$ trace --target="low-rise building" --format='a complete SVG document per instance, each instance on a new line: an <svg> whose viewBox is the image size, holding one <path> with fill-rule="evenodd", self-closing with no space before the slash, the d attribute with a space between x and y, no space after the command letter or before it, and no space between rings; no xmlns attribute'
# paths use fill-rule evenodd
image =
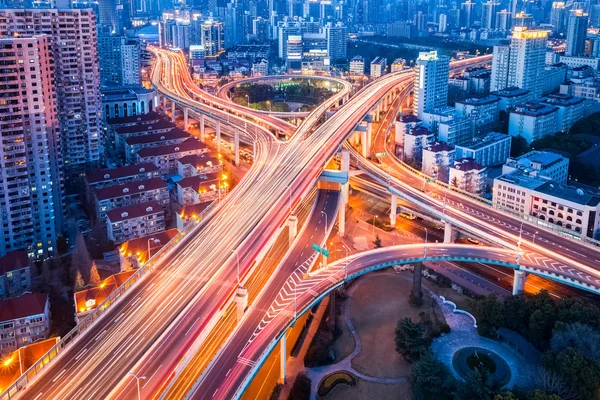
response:
<svg viewBox="0 0 600 400"><path fill-rule="evenodd" d="M154 233L146 236L132 239L123 243L119 247L119 258L121 271L127 271L132 269L136 269L143 265L179 233L179 229L173 228L171 229Z"/></svg>
<svg viewBox="0 0 600 400"><path fill-rule="evenodd" d="M558 124L557 129L562 131L567 132L575 122L584 117L585 105L585 100L582 98L564 94L556 93L558 94L551 94L544 98L541 102L558 108Z"/></svg>
<svg viewBox="0 0 600 400"><path fill-rule="evenodd" d="M423 127L417 127L409 130L404 136L404 148L403 155L405 161L420 163L422 159L422 151L427 145L433 141L434 135L431 131Z"/></svg>
<svg viewBox="0 0 600 400"><path fill-rule="evenodd" d="M176 223L177 229L182 230L192 221L200 221L205 213L207 212L210 206L216 203L216 201L208 201L195 204L189 204L182 207L180 211L176 216Z"/></svg>
<svg viewBox="0 0 600 400"><path fill-rule="evenodd" d="M568 179L569 159L559 154L551 152L534 150L515 158L508 158L502 168L502 174L506 175L516 171L522 171L533 177L541 177L552 180L560 184L566 184Z"/></svg>
<svg viewBox="0 0 600 400"><path fill-rule="evenodd" d="M521 105L517 105L514 110L510 112L509 121L509 127L508 131L510 136L520 136L524 138L528 144L535 140L541 139L545 136L556 133L560 128L558 124L558 107L542 103L534 102L530 102Z"/></svg>
<svg viewBox="0 0 600 400"><path fill-rule="evenodd" d="M445 121L440 121L437 126L438 132L438 140L443 141L454 146L471 142L474 137L474 123L472 118L452 118Z"/></svg>
<svg viewBox="0 0 600 400"><path fill-rule="evenodd" d="M455 159L454 165L450 166L449 184L465 191L481 196L485 195L487 187L487 171L485 167L479 164L472 158Z"/></svg>
<svg viewBox="0 0 600 400"><path fill-rule="evenodd" d="M128 138L138 136L169 132L177 126L173 123L164 119L162 119L153 124L143 123L132 125L122 126L118 128L114 129L114 136L113 138L117 151L122 152L124 151L124 141Z"/></svg>
<svg viewBox="0 0 600 400"><path fill-rule="evenodd" d="M114 118L135 116L153 111L157 94L155 90L142 87L144 86L128 87L103 87L101 91L101 99L105 118Z"/></svg>
<svg viewBox="0 0 600 400"><path fill-rule="evenodd" d="M511 143L511 136L504 134L495 132L491 132L483 138L476 138L470 143L456 146L456 158L471 158L481 165L486 167L498 165L504 163L510 155Z"/></svg>
<svg viewBox="0 0 600 400"><path fill-rule="evenodd" d="M83 317L84 317L100 305L114 292L128 280L136 271L130 270L114 274L105 279L96 287L88 287L80 291L74 292L74 301L76 313L76 320L78 324Z"/></svg>
<svg viewBox="0 0 600 400"><path fill-rule="evenodd" d="M145 114L131 115L126 117L108 118L106 122L108 128L113 131L110 137L114 137L114 132L115 129L125 126L141 125L148 124L154 124L160 121L166 119L162 115L155 111L151 111Z"/></svg>
<svg viewBox="0 0 600 400"><path fill-rule="evenodd" d="M261 60L252 64L252 76L267 76L269 72L269 67L268 60L264 59L261 59Z"/></svg>
<svg viewBox="0 0 600 400"><path fill-rule="evenodd" d="M576 236L584 236L597 239L600 232L600 221L598 217L600 210L600 196L594 193L587 192L582 189L560 184L545 177L536 176L522 170L519 170L499 177L494 180L493 201L495 207L508 209L518 213L530 215L537 218L536 224L543 226L549 226L560 231L565 234Z"/></svg>
<svg viewBox="0 0 600 400"><path fill-rule="evenodd" d="M391 71L392 73L396 72L400 72L404 70L406 66L406 60L405 60L401 58L397 58L391 65Z"/></svg>
<svg viewBox="0 0 600 400"><path fill-rule="evenodd" d="M197 175L219 172L222 172L223 168L223 162L215 153L209 152L185 156L178 160L177 172L180 177L185 178Z"/></svg>
<svg viewBox="0 0 600 400"><path fill-rule="evenodd" d="M169 205L169 190L166 182L159 178L146 179L148 180L130 182L103 188L95 190L96 206L96 211L98 216L102 221L106 221L106 214L111 210L133 204L139 204L154 201L158 202L163 208L167 214L167 220L170 212Z"/></svg>
<svg viewBox="0 0 600 400"><path fill-rule="evenodd" d="M190 138L183 142L178 144L172 144L160 146L144 148L137 152L137 159L139 163L146 162L151 162L159 168L161 175L165 176L177 173L178 165L178 160L184 156L201 154L207 152L208 148L206 144L194 138Z"/></svg>
<svg viewBox="0 0 600 400"><path fill-rule="evenodd" d="M395 122L395 141L397 145L404 146L404 136L409 130L421 125L422 121L412 114L405 114L397 118Z"/></svg>
<svg viewBox="0 0 600 400"><path fill-rule="evenodd" d="M349 71L350 75L364 75L365 71L365 65L364 58L360 56L354 56L350 62Z"/></svg>
<svg viewBox="0 0 600 400"><path fill-rule="evenodd" d="M128 163L135 163L137 160L137 153L144 148L156 147L161 146L178 144L182 143L191 137L189 133L178 128L175 128L170 131L162 133L151 134L131 137L125 139L124 144L125 158Z"/></svg>
<svg viewBox="0 0 600 400"><path fill-rule="evenodd" d="M107 238L117 244L122 243L131 239L144 236L165 230L166 225L165 220L165 212L162 206L154 201L144 203L129 205L124 207L116 208L107 212Z"/></svg>
<svg viewBox="0 0 600 400"><path fill-rule="evenodd" d="M455 156L456 153L454 147L451 146L444 142L436 142L424 148L422 156L422 172L429 176L434 177L443 182L448 182L449 176L449 167L454 164Z"/></svg>
<svg viewBox="0 0 600 400"><path fill-rule="evenodd" d="M90 189L98 189L119 184L130 182L143 180L160 177L159 169L153 163L142 163L111 169L107 169L88 172L85 177L86 186Z"/></svg>
<svg viewBox="0 0 600 400"><path fill-rule="evenodd" d="M508 112L513 109L519 104L524 104L532 100L533 100L533 94L529 90L523 89L516 87L508 87L498 91L491 92L490 94L500 98L499 109L505 112Z"/></svg>
<svg viewBox="0 0 600 400"><path fill-rule="evenodd" d="M382 76L386 74L387 63L387 59L383 57L377 57L371 62L370 67L370 74L371 78L377 78Z"/></svg>
<svg viewBox="0 0 600 400"><path fill-rule="evenodd" d="M566 56L562 55L559 57L560 63L566 64L570 69L575 68L583 66L588 66L592 68L596 71L600 70L600 58L595 57L581 56Z"/></svg>
<svg viewBox="0 0 600 400"><path fill-rule="evenodd" d="M492 127L499 121L500 101L500 97L489 95L485 97L475 98L470 98L455 102L456 117L465 118L470 117L475 125L476 131L483 133L489 132Z"/></svg>
<svg viewBox="0 0 600 400"><path fill-rule="evenodd" d="M0 299L19 296L25 292L30 291L32 287L31 278L31 269L27 253L23 251L17 250L8 253L0 258Z"/></svg>
<svg viewBox="0 0 600 400"><path fill-rule="evenodd" d="M2 300L0 300L0 355L4 355L13 351L22 346L30 344L47 338L50 331L50 304L47 294L37 293L27 293L18 297Z"/></svg>
<svg viewBox="0 0 600 400"><path fill-rule="evenodd" d="M181 180L177 182L177 202L182 207L186 205L196 204L204 202L213 201L218 199L226 194L229 188L227 183L219 173L211 173L209 174L195 175Z"/></svg>

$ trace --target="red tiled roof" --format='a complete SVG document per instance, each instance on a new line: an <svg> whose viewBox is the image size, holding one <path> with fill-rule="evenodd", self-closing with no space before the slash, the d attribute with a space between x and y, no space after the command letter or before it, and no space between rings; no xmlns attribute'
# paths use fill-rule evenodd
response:
<svg viewBox="0 0 600 400"><path fill-rule="evenodd" d="M176 153L183 152L206 149L207 145L198 140L194 138L191 138L182 143L160 146L144 148L139 150L137 153L140 158L159 156Z"/></svg>
<svg viewBox="0 0 600 400"><path fill-rule="evenodd" d="M108 220L112 223L118 222L143 216L164 212L163 208L155 201L149 202L129 205L124 207L117 208L109 211L107 213Z"/></svg>
<svg viewBox="0 0 600 400"><path fill-rule="evenodd" d="M185 178L177 182L177 185L181 186L182 188L186 188L190 187L195 188L202 186L204 184L215 181L218 181L219 177L219 173L210 173L206 174L201 174Z"/></svg>
<svg viewBox="0 0 600 400"><path fill-rule="evenodd" d="M211 152L207 152L207 153L187 155L179 159L178 162L184 165L188 164L192 165L195 169L207 167L209 162L213 165L218 165L221 163L219 159L216 154Z"/></svg>
<svg viewBox="0 0 600 400"><path fill-rule="evenodd" d="M161 130L170 128L171 130L177 126L175 124L169 121L163 120L158 121L158 122L150 124L139 124L128 126L123 126L116 129L115 132L120 135L126 134L146 132L151 132L157 130Z"/></svg>
<svg viewBox="0 0 600 400"><path fill-rule="evenodd" d="M147 191L161 189L168 189L167 183L160 178L154 178L126 183L98 189L95 190L96 198L99 200L104 200Z"/></svg>
<svg viewBox="0 0 600 400"><path fill-rule="evenodd" d="M18 379L21 375L20 371L26 371L51 349L61 339L58 337L54 337L52 338L36 342L20 348L10 353L4 360L11 360L8 364L4 363L0 369L0 389L6 388Z"/></svg>
<svg viewBox="0 0 600 400"><path fill-rule="evenodd" d="M90 172L86 174L86 179L88 183L96 183L104 181L117 179L141 174L153 172L160 170L153 163L147 162L148 163L143 163L120 167L113 169L106 169Z"/></svg>
<svg viewBox="0 0 600 400"><path fill-rule="evenodd" d="M9 321L30 316L42 314L44 313L45 307L47 300L47 294L41 293L28 293L15 298L12 298L0 301L0 322Z"/></svg>
<svg viewBox="0 0 600 400"><path fill-rule="evenodd" d="M0 276L8 272L17 270L25 267L29 265L29 260L26 252L19 250L8 253L4 256L0 258Z"/></svg>
<svg viewBox="0 0 600 400"><path fill-rule="evenodd" d="M143 123L147 121L157 121L165 118L163 116L154 111L147 112L149 113L138 115L134 115L125 117L111 118L107 119L107 124L111 125L116 124L134 123L135 122Z"/></svg>
<svg viewBox="0 0 600 400"><path fill-rule="evenodd" d="M145 135L141 135L127 138L125 141L128 145L144 144L158 142L167 140L182 139L191 138L190 134L183 130L179 128L175 128L168 132L157 133Z"/></svg>
<svg viewBox="0 0 600 400"><path fill-rule="evenodd" d="M87 289L74 293L75 300L76 312L80 313L97 307L112 293L120 286L131 277L135 271L125 271L110 276L101 282L99 286ZM95 300L95 304L91 307L86 307L86 302L91 299Z"/></svg>
<svg viewBox="0 0 600 400"><path fill-rule="evenodd" d="M209 206L215 202L213 201L209 201L207 202L203 202L191 205L187 205L182 208L181 214L180 214L182 218L187 218L192 217L192 218L202 213Z"/></svg>
<svg viewBox="0 0 600 400"><path fill-rule="evenodd" d="M476 159L470 158L462 158L455 160L454 164L450 167L453 168L464 171L477 170L481 170L486 168L481 165L474 160Z"/></svg>

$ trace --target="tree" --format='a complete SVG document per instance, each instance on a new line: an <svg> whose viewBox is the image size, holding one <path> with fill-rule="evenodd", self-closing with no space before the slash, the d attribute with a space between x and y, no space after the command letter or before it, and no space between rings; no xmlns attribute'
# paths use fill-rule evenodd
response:
<svg viewBox="0 0 600 400"><path fill-rule="evenodd" d="M581 354L585 354L587 358L592 359L596 364L600 365L600 332L589 326L578 322L567 325L563 323L557 323L557 327L554 329L550 343L550 348L554 353L558 353L570 346L579 350Z"/></svg>
<svg viewBox="0 0 600 400"><path fill-rule="evenodd" d="M564 400L561 396L554 394L549 394L544 392L540 390L534 390L533 392L529 393L528 398L528 400Z"/></svg>
<svg viewBox="0 0 600 400"><path fill-rule="evenodd" d="M89 274L92 264L92 260L90 255L83 235L79 233L76 238L74 248L71 257L71 276L74 280L77 270L81 271L84 276Z"/></svg>
<svg viewBox="0 0 600 400"><path fill-rule="evenodd" d="M505 318L504 324L509 329L516 331L525 336L527 336L527 331L529 326L529 322L531 311L530 305L527 300L526 296L522 295L513 295L505 298L503 305L505 315L510 317Z"/></svg>
<svg viewBox="0 0 600 400"><path fill-rule="evenodd" d="M491 328L496 328L504 325L504 307L502 303L498 301L497 297L492 294L482 299L471 302L473 309L473 313L478 323L478 331L485 336L492 336L496 329L491 329L487 332L486 329Z"/></svg>
<svg viewBox="0 0 600 400"><path fill-rule="evenodd" d="M511 143L511 150L510 152L512 157L517 157L523 155L529 148L527 142L523 136L519 135L517 136L512 136Z"/></svg>
<svg viewBox="0 0 600 400"><path fill-rule="evenodd" d="M452 399L451 393L454 391L457 383L448 368L443 363L436 359L428 352L418 361L414 365L410 373L409 379L415 400L448 400Z"/></svg>
<svg viewBox="0 0 600 400"><path fill-rule="evenodd" d="M85 285L85 283L79 270L76 271L76 276L74 282L73 290L75 291L79 291L82 290Z"/></svg>
<svg viewBox="0 0 600 400"><path fill-rule="evenodd" d="M530 299L532 312L530 317L529 324L528 337L531 342L539 348L543 349L547 348L556 319L556 306L549 294L546 290L542 290Z"/></svg>
<svg viewBox="0 0 600 400"><path fill-rule="evenodd" d="M300 372L297 376L293 384L287 399L290 400L309 400L311 393L311 380L304 372Z"/></svg>
<svg viewBox="0 0 600 400"><path fill-rule="evenodd" d="M457 177L453 177L452 182L451 180L451 185L456 188L458 188L458 182Z"/></svg>
<svg viewBox="0 0 600 400"><path fill-rule="evenodd" d="M91 269L90 271L90 275L89 284L95 287L96 286L100 285L101 281L98 271L98 270L95 264L93 264Z"/></svg>
<svg viewBox="0 0 600 400"><path fill-rule="evenodd" d="M51 259L46 259L42 262L41 271L41 276L40 274L41 282L41 288L43 288L45 292L49 292L52 277L51 268L51 263L52 263Z"/></svg>
<svg viewBox="0 0 600 400"><path fill-rule="evenodd" d="M454 400L471 400L475 399L480 400L493 400L494 396L494 389L489 378L489 372L486 368L480 369L476 368L469 376L466 381L459 384L454 395Z"/></svg>
<svg viewBox="0 0 600 400"><path fill-rule="evenodd" d="M431 341L428 337L426 327L420 323L415 323L409 318L403 318L398 321L395 334L396 351L402 355L408 362L413 362L418 360L422 356L426 354L431 343Z"/></svg>
<svg viewBox="0 0 600 400"><path fill-rule="evenodd" d="M593 361L585 357L576 348L569 347L558 353L549 352L543 355L542 362L545 368L556 373L563 378L566 384L576 391L581 399L593 399L597 398L600 385L600 367Z"/></svg>
<svg viewBox="0 0 600 400"><path fill-rule="evenodd" d="M569 297L560 302L557 307L557 320L568 324L578 322L583 323L597 329L600 329L600 309L595 304L588 302L584 302L581 298L575 297Z"/></svg>
<svg viewBox="0 0 600 400"><path fill-rule="evenodd" d="M500 393L496 393L493 399L494 400L519 400L519 399L513 392L509 391L501 391Z"/></svg>
<svg viewBox="0 0 600 400"><path fill-rule="evenodd" d="M65 237L61 235L57 237L56 243L57 245L57 249L60 255L67 253L69 250L69 245Z"/></svg>
<svg viewBox="0 0 600 400"><path fill-rule="evenodd" d="M377 234L375 239L374 242L373 242L376 248L381 248L382 246L382 242L378 234Z"/></svg>
<svg viewBox="0 0 600 400"><path fill-rule="evenodd" d="M418 299L422 299L422 263L419 262L414 264L413 275L413 283L412 292L411 294L413 298Z"/></svg>
<svg viewBox="0 0 600 400"><path fill-rule="evenodd" d="M527 372L524 381L528 383L527 388L530 392L538 392L548 394L554 394L558 396L563 400L576 400L578 397L577 393L572 390L566 383L563 378L556 373L541 366L532 366Z"/></svg>

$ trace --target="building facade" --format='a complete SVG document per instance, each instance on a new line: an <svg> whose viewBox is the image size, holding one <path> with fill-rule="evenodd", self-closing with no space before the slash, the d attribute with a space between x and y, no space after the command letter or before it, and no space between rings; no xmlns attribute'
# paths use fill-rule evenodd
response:
<svg viewBox="0 0 600 400"><path fill-rule="evenodd" d="M416 62L413 107L413 112L418 118L422 119L424 113L433 111L437 108L443 107L447 105L448 97L449 59L447 56L439 56L435 50L431 52L421 52Z"/></svg>

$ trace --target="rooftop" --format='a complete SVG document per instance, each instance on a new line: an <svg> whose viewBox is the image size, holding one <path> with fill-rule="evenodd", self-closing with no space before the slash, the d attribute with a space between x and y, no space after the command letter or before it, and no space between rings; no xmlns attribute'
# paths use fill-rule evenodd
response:
<svg viewBox="0 0 600 400"><path fill-rule="evenodd" d="M516 87L509 87L499 91L491 92L492 95L499 97L509 98L514 97L526 95L531 92L529 90L523 89Z"/></svg>
<svg viewBox="0 0 600 400"><path fill-rule="evenodd" d="M96 197L99 201L143 192L148 191L162 189L168 189L167 183L160 178L154 178L126 183L98 189L95 190Z"/></svg>
<svg viewBox="0 0 600 400"><path fill-rule="evenodd" d="M0 322L4 322L36 315L42 314L44 313L47 300L47 294L41 293L27 293L20 296L0 301Z"/></svg>
<svg viewBox="0 0 600 400"><path fill-rule="evenodd" d="M574 203L592 207L596 207L600 202L600 196L597 195L572 186L558 184L558 183L549 181L537 188L538 192L554 196Z"/></svg>
<svg viewBox="0 0 600 400"><path fill-rule="evenodd" d="M558 109L557 107L542 103L536 102L527 102L527 103L516 105L514 111L511 111L511 114L516 114L520 115L536 117L550 114L555 113Z"/></svg>
<svg viewBox="0 0 600 400"><path fill-rule="evenodd" d="M26 251L17 250L16 251L12 251L0 258L0 275L4 275L8 272L17 270L29 266L29 261Z"/></svg>
<svg viewBox="0 0 600 400"><path fill-rule="evenodd" d="M198 192L202 189L207 188L211 185L218 181L220 177L218 173L209 173L205 174L201 174L185 178L177 182L177 185L183 188L192 188Z"/></svg>
<svg viewBox="0 0 600 400"><path fill-rule="evenodd" d="M147 261L147 253L149 249L149 243L150 247L151 255L153 255L177 235L179 231L176 227L168 230L137 238L128 241L121 244L119 248L120 253L125 256L138 255L138 258L142 257L146 258L142 261Z"/></svg>
<svg viewBox="0 0 600 400"><path fill-rule="evenodd" d="M154 130L172 129L176 127L175 123L162 119L157 122L149 124L139 124L127 126L122 126L116 129L115 132L120 135L128 134L132 134L146 132L150 132Z"/></svg>
<svg viewBox="0 0 600 400"><path fill-rule="evenodd" d="M112 293L132 276L135 271L125 271L112 275L105 279L96 287L85 289L74 294L76 310L79 313L87 311L95 308L99 305Z"/></svg>
<svg viewBox="0 0 600 400"><path fill-rule="evenodd" d="M422 121L416 116L417 115L412 114L404 114L400 116L400 121L404 123L417 123Z"/></svg>
<svg viewBox="0 0 600 400"><path fill-rule="evenodd" d="M428 135L432 135L432 133L426 128L421 126L417 126L419 127L411 128L406 134L413 136L419 136Z"/></svg>
<svg viewBox="0 0 600 400"><path fill-rule="evenodd" d="M179 128L175 128L167 132L149 134L130 137L125 140L126 143L131 146L136 145L153 143L168 140L185 139L191 137L189 133Z"/></svg>
<svg viewBox="0 0 600 400"><path fill-rule="evenodd" d="M511 136L504 134L496 132L491 132L483 138L478 139L474 139L472 143L461 145L456 145L459 147L474 150L480 149L490 145L491 144L504 140L511 141Z"/></svg>
<svg viewBox="0 0 600 400"><path fill-rule="evenodd" d="M131 219L145 216L158 213L164 212L163 208L156 202L152 200L152 202L141 203L137 204L132 204L124 207L116 208L107 212L108 220L112 223L120 222Z"/></svg>
<svg viewBox="0 0 600 400"><path fill-rule="evenodd" d="M497 180L511 184L529 189L534 190L538 188L544 184L549 181L549 179L541 177L531 175L522 171L518 170L517 171L507 174L499 176Z"/></svg>
<svg viewBox="0 0 600 400"><path fill-rule="evenodd" d="M559 93L554 93L556 94L551 94L541 100L542 103L559 106L565 107L566 106L570 106L584 103L585 99L580 97L576 97L571 95Z"/></svg>
<svg viewBox="0 0 600 400"><path fill-rule="evenodd" d="M475 159L471 158L462 158L455 160L454 164L449 168L451 168L464 171L479 170L477 171L485 169L485 167L476 162Z"/></svg>
<svg viewBox="0 0 600 400"><path fill-rule="evenodd" d="M512 158L508 159L506 164L515 167L519 166L525 168L530 168L534 167L537 169L544 169L549 167L557 163L561 162L565 159L562 155L555 153L547 151L543 151L533 150L516 158ZM539 164L539 166L534 166L531 164Z"/></svg>
<svg viewBox="0 0 600 400"><path fill-rule="evenodd" d="M127 117L109 118L106 123L110 125L115 124L125 124L138 122L139 123L145 123L162 120L165 118L155 111L151 111L145 114L128 116Z"/></svg>
<svg viewBox="0 0 600 400"><path fill-rule="evenodd" d="M199 215L207 209L214 201L209 201L207 202L203 202L191 205L187 205L182 208L180 215L183 218L194 218L198 215Z"/></svg>
<svg viewBox="0 0 600 400"><path fill-rule="evenodd" d="M477 106L492 104L500 101L500 98L496 96L492 95L487 95L489 96L482 97L480 98L474 97L459 101L456 101L456 103L461 104Z"/></svg>
<svg viewBox="0 0 600 400"><path fill-rule="evenodd" d="M179 159L178 162L184 165L188 164L192 165L195 169L211 166L217 165L221 163L220 159L216 155L216 154L211 152L207 152L207 153L187 155Z"/></svg>
<svg viewBox="0 0 600 400"><path fill-rule="evenodd" d="M197 150L208 149L207 145L200 141L194 138L190 138L183 142L178 144L172 144L161 146L143 148L138 151L137 154L140 158L160 156L164 155Z"/></svg>
<svg viewBox="0 0 600 400"><path fill-rule="evenodd" d="M454 150L454 147L445 142L441 141L442 142L437 142L430 145L425 148L425 150L433 152L451 151Z"/></svg>
<svg viewBox="0 0 600 400"><path fill-rule="evenodd" d="M123 178L146 173L151 173L159 170L154 163L143 163L120 167L113 169L107 169L90 172L86 174L86 181L91 184L111 180Z"/></svg>

